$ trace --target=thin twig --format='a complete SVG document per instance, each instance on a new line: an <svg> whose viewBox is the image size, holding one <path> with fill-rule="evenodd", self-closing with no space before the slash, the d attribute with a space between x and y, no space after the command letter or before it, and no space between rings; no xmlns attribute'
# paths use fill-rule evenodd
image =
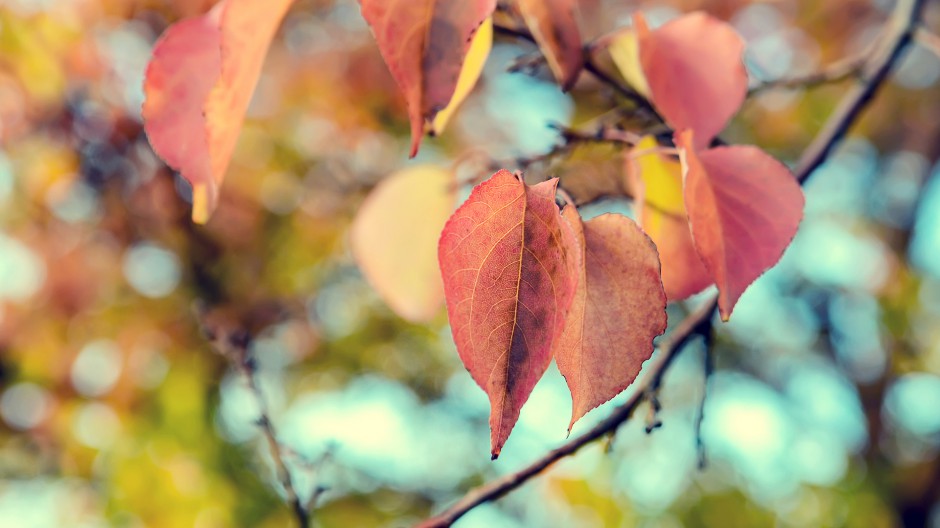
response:
<svg viewBox="0 0 940 528"><path fill-rule="evenodd" d="M750 89L748 95L752 96L765 91L776 89L795 89L812 87L845 80L860 74L867 63L868 52L844 58L831 64L816 72L801 76L778 79L766 81Z"/></svg>
<svg viewBox="0 0 940 528"><path fill-rule="evenodd" d="M811 144L804 151L795 171L798 182L803 182L828 156L833 147L841 140L882 85L912 39L915 27L921 19L926 0L899 0L889 22L889 27L859 78L858 82L848 91Z"/></svg>
<svg viewBox="0 0 940 528"><path fill-rule="evenodd" d="M256 400L259 410L259 417L256 422L262 432L275 466L276 477L284 489L287 501L293 512L299 528L310 528L310 515L308 509L301 500L293 483L291 475L285 461L287 453L277 439L276 431L270 417L270 412L265 398L255 376L256 363L249 353L251 337L246 331L240 329L220 328L213 327L207 321L202 312L197 314L203 333L216 351L230 362Z"/></svg>
<svg viewBox="0 0 940 528"><path fill-rule="evenodd" d="M559 460L575 453L586 445L613 432L629 419L650 388L658 386L664 374L683 345L694 335L712 331L710 327L717 304L717 294L712 294L661 341L646 375L634 384L634 392L625 403L615 409L610 416L586 432L571 439L520 470L503 476L470 490L456 503L439 514L420 524L421 528L444 527L449 526L463 515L480 504L498 499L544 471ZM885 33L876 52L868 62L858 84L845 97L837 109L807 148L795 171L795 178L802 184L828 156L833 148L857 119L897 62L906 46L911 42L914 29L921 18L926 0L900 0L891 18L889 30Z"/></svg>
<svg viewBox="0 0 940 528"><path fill-rule="evenodd" d="M703 383L702 394L695 424L695 430L696 446L698 457L698 466L700 470L705 469L707 462L705 445L703 439L702 430L705 414L705 408L709 382L714 368L713 347L713 333L704 334L705 343L703 349Z"/></svg>
<svg viewBox="0 0 940 528"><path fill-rule="evenodd" d="M595 42L585 44L583 48L584 70L594 76L599 82L606 85L625 98L631 101L638 107L656 117L658 121L663 121L649 101L636 91L620 82L598 65L594 57L594 50L598 48ZM527 29L519 26L514 27L498 23L494 23L494 30L498 33L536 44L535 39ZM510 66L513 71L519 71L526 68L532 68L545 61L535 56L529 56L524 58L519 62Z"/></svg>

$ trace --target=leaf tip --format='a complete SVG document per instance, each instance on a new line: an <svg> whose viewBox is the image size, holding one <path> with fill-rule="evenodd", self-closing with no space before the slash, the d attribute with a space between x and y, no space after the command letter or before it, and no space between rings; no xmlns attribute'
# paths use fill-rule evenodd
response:
<svg viewBox="0 0 940 528"><path fill-rule="evenodd" d="M637 36L642 38L644 36L649 34L650 30L649 25L645 17L641 11L636 11L633 15L632 21L634 30L637 32Z"/></svg>
<svg viewBox="0 0 940 528"><path fill-rule="evenodd" d="M201 183L193 186L192 193L192 221L197 224L205 224L208 220L210 216L212 207L210 205L209 189L207 185Z"/></svg>

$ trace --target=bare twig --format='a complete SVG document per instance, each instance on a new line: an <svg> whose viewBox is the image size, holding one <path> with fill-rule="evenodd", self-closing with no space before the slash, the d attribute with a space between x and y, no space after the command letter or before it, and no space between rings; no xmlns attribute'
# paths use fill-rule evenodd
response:
<svg viewBox="0 0 940 528"><path fill-rule="evenodd" d="M299 528L307 528L311 525L309 511L300 498L293 483L291 475L285 461L287 454L283 446L279 443L266 401L255 376L256 364L249 352L251 337L248 332L238 328L215 327L207 322L202 313L197 313L202 330L214 349L221 355L228 360L255 398L259 409L257 424L261 430L274 463L276 476L285 491L286 499L294 514Z"/></svg>
<svg viewBox="0 0 940 528"><path fill-rule="evenodd" d="M699 469L704 469L707 464L706 452L702 434L702 426L704 421L706 400L708 391L708 386L714 366L713 349L713 334L704 334L705 342L703 349L703 383L702 394L695 424L696 445L698 456L698 465Z"/></svg>
<svg viewBox="0 0 940 528"><path fill-rule="evenodd" d="M594 42L586 44L583 48L584 70L592 75L602 84L606 85L625 98L631 101L638 107L649 113L661 122L661 118L648 100L630 87L625 85L606 72L599 66L594 57L594 50L599 47ZM535 44L535 39L528 30L520 26L511 26L495 22L494 28L496 32ZM544 62L544 58L539 59L539 54L522 58L520 62L510 66L512 71L519 71L533 68Z"/></svg>
<svg viewBox="0 0 940 528"><path fill-rule="evenodd" d="M626 402L614 410L610 416L586 432L571 439L520 470L493 480L471 490L449 508L418 526L425 528L449 526L467 512L480 504L498 499L544 471L560 459L572 455L586 445L615 431L632 416L635 409L651 389L655 390L673 360L686 342L695 335L711 332L711 323L717 304L717 294L713 294L658 343L658 352L644 377L633 384L634 392ZM889 28L882 37L875 53L867 62L857 85L849 92L805 151L795 170L795 178L802 184L828 156L834 147L857 119L896 64L906 46L911 42L914 30L921 18L926 0L899 0L891 19Z"/></svg>
<svg viewBox="0 0 940 528"><path fill-rule="evenodd" d="M841 140L882 85L913 37L914 29L921 19L926 0L899 0L889 22L889 26L862 72L857 83L848 91L811 144L804 151L795 171L798 181L803 182L828 156L835 145Z"/></svg>
<svg viewBox="0 0 940 528"><path fill-rule="evenodd" d="M606 125L601 126L596 130L587 132L554 124L548 126L559 131L561 141L543 153L531 156L519 157L506 161L494 160L490 165L489 169L496 170L505 166L511 165L523 170L534 164L549 161L556 157L570 152L576 145L586 143L605 143L628 146L632 146L641 140L639 135L629 131Z"/></svg>
<svg viewBox="0 0 940 528"><path fill-rule="evenodd" d="M773 89L788 89L805 88L842 81L861 74L864 67L867 63L868 52L848 57L832 63L819 71L802 76L778 79L767 81L749 90L749 96Z"/></svg>

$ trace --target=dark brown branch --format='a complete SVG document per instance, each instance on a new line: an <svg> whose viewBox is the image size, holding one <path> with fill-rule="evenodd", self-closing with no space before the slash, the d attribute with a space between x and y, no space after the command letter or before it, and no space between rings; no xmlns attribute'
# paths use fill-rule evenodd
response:
<svg viewBox="0 0 940 528"><path fill-rule="evenodd" d="M267 444L274 463L276 476L285 491L286 501L291 508L300 528L308 528L310 524L310 517L308 509L301 500L294 486L290 472L286 464L286 453L282 445L278 442L276 433L266 401L255 376L256 364L249 352L250 336L245 330L220 327L209 323L203 310L197 309L197 315L202 331L218 353L228 360L255 398L259 409L259 416L257 423Z"/></svg>
<svg viewBox="0 0 940 528"><path fill-rule="evenodd" d="M873 55L864 68L858 82L849 90L811 144L805 149L795 171L798 181L804 182L817 167L823 163L835 145L841 140L882 85L908 45L912 41L914 30L920 21L926 0L899 0L889 22L889 27L881 39Z"/></svg>

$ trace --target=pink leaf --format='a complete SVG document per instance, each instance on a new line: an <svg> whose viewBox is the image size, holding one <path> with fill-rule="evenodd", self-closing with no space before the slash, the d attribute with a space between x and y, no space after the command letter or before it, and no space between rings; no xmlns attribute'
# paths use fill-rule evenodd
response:
<svg viewBox="0 0 940 528"><path fill-rule="evenodd" d="M641 14L635 14L634 22L639 38L640 60L650 91L652 102L674 130L692 129L695 133L696 148L708 146L742 105L747 93L748 77L743 63L744 41L729 24L701 12L692 12L670 22L651 32Z"/></svg>
<svg viewBox="0 0 940 528"><path fill-rule="evenodd" d="M695 246L719 290L719 310L724 321L729 318L736 302L745 289L765 271L778 261L794 236L802 218L804 201L801 188L787 167L754 146L730 146L695 152L691 130L676 135L685 177L684 195Z"/></svg>
<svg viewBox="0 0 940 528"><path fill-rule="evenodd" d="M659 259L654 244L631 219L621 215L605 214L583 223L574 207L566 207L563 215L571 224L582 243L584 263L574 299L568 315L565 330L555 349L555 360L569 387L572 397L572 415L569 428L587 412L619 394L635 380L644 363L653 354L653 339L666 330L666 298L661 280Z"/></svg>

